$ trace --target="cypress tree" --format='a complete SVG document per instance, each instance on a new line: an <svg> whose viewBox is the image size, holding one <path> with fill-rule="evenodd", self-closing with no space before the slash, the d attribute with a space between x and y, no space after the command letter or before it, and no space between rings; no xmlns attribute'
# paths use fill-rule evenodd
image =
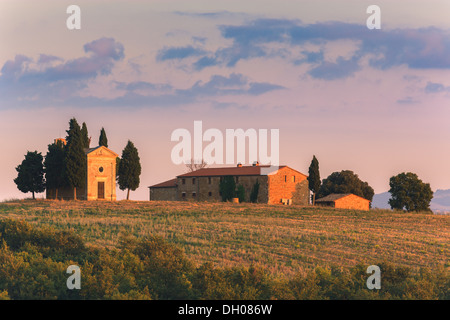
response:
<svg viewBox="0 0 450 320"><path fill-rule="evenodd" d="M121 190L127 190L127 201L129 198L130 190L134 191L139 187L140 181L141 168L139 155L137 149L131 141L129 140L123 151L119 164L118 175L118 183Z"/></svg>
<svg viewBox="0 0 450 320"><path fill-rule="evenodd" d="M90 146L90 140L88 136L88 132L86 123L84 121L82 125L81 131L83 146L85 148L89 148Z"/></svg>
<svg viewBox="0 0 450 320"><path fill-rule="evenodd" d="M224 176L221 181L219 185L219 190L221 194L222 200L223 202L228 201L235 197L236 195L236 187L235 178L232 176Z"/></svg>
<svg viewBox="0 0 450 320"><path fill-rule="evenodd" d="M239 200L240 203L245 202L246 196L246 194L245 189L243 185L239 184L237 187L236 192L236 197L240 199Z"/></svg>
<svg viewBox="0 0 450 320"><path fill-rule="evenodd" d="M21 164L16 167L16 171L18 172L18 176L14 181L20 191L25 193L32 192L33 201L35 198L35 192L43 192L45 189L44 170L42 161L43 161L42 155L36 151L32 152L28 151L24 159Z"/></svg>
<svg viewBox="0 0 450 320"><path fill-rule="evenodd" d="M309 188L313 194L312 200L312 204L315 205L315 203L316 193L319 191L321 184L319 169L319 163L315 156L316 155L314 155L309 168L309 174L308 178Z"/></svg>
<svg viewBox="0 0 450 320"><path fill-rule="evenodd" d="M258 198L259 188L259 181L257 180L253 186L252 189L250 196L250 200L252 203L256 203Z"/></svg>
<svg viewBox="0 0 450 320"><path fill-rule="evenodd" d="M63 186L65 181L64 176L64 146L61 140L56 141L58 142L48 145L48 151L44 162L44 166L46 182L46 186L47 190L51 189L55 189L54 198L57 199L58 197L58 189Z"/></svg>
<svg viewBox="0 0 450 320"><path fill-rule="evenodd" d="M103 127L102 128L100 133L99 142L99 146L103 146L108 147L108 140L106 134L106 133Z"/></svg>
<svg viewBox="0 0 450 320"><path fill-rule="evenodd" d="M85 187L86 181L86 174L87 168L86 157L83 146L83 141L80 127L75 118L72 118L69 122L69 130L66 131L68 135L66 139L67 141L65 152L65 163L64 167L65 175L69 184L73 189L74 200L78 199L77 198L76 188L80 188Z"/></svg>

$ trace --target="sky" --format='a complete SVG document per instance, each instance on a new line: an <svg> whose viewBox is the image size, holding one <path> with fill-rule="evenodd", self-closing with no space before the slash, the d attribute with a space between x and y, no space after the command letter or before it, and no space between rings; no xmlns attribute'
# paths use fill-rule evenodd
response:
<svg viewBox="0 0 450 320"><path fill-rule="evenodd" d="M335 171L352 170L379 193L389 190L389 177L402 172L414 172L433 189L450 189L450 18L450 2L445 0L417 1L288 1L284 0L196 1L75 1L81 10L81 30L70 30L66 27L68 1L0 1L0 136L2 155L0 159L0 200L29 197L19 191L13 181L17 174L15 168L23 159L27 151L38 151L45 155L49 144L56 138L65 137L71 117L86 123L94 145L97 141L102 127L106 130L110 149L120 154L129 139L138 147L142 168L140 188L130 194L133 200L147 200L149 186L186 172L186 166L173 164L171 152L177 143L171 140L171 132L182 127L194 133L194 121L202 121L203 129L216 128L225 134L226 129L279 129L279 162L307 174L313 154L318 158L322 180ZM369 29L365 21L372 15L365 10L374 3L380 7L381 29ZM126 193L118 190L118 198L123 199Z"/></svg>

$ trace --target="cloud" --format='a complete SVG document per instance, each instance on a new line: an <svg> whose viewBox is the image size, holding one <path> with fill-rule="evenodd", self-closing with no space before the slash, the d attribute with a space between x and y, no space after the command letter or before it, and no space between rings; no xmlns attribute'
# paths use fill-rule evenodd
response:
<svg viewBox="0 0 450 320"><path fill-rule="evenodd" d="M179 94L190 96L205 96L238 95L260 95L275 90L284 89L284 87L269 83L250 82L246 77L241 74L232 73L227 77L219 75L213 75L208 82L204 83L199 81L190 88L186 90L178 90Z"/></svg>
<svg viewBox="0 0 450 320"><path fill-rule="evenodd" d="M96 57L116 60L120 60L124 58L124 48L122 44L117 42L112 38L101 38L84 45L85 52L93 52Z"/></svg>
<svg viewBox="0 0 450 320"><path fill-rule="evenodd" d="M63 59L62 58L51 55L44 54L40 54L37 63L40 64L45 64L57 61L63 61Z"/></svg>
<svg viewBox="0 0 450 320"><path fill-rule="evenodd" d="M308 63L310 64L322 62L324 61L324 54L323 50L319 51L304 51L300 52L305 56L303 58L294 60L294 64L299 65L304 63Z"/></svg>
<svg viewBox="0 0 450 320"><path fill-rule="evenodd" d="M74 97L67 101L68 104L72 104L86 106L117 106L140 107L168 107L192 104L206 99L211 100L211 104L215 107L219 106L215 98L221 96L239 96L243 95L258 96L271 91L284 89L284 87L274 84L263 82L253 82L243 75L237 73L233 73L228 76L216 75L211 76L207 82L198 81L190 87L186 89L176 89L169 85L148 83L140 81L127 83L123 82L113 82L117 89L126 91L124 95L111 99L106 99L94 97ZM221 108L236 106L235 102L227 104L220 104Z"/></svg>
<svg viewBox="0 0 450 320"><path fill-rule="evenodd" d="M112 38L100 38L84 45L85 56L66 61L60 58L51 55L41 54L35 63L32 58L21 55L16 55L14 60L8 60L3 66L1 70L0 81L0 94L4 101L8 100L13 102L34 101L48 102L52 99L66 99L87 86L86 80L95 78L100 75L106 75L110 74L116 62L124 58L124 49L123 45L117 42Z"/></svg>
<svg viewBox="0 0 450 320"><path fill-rule="evenodd" d="M25 64L32 61L32 59L23 55L16 55L14 59L15 60L8 60L3 66L1 70L2 75L0 76L4 79L13 79L19 76L23 73Z"/></svg>
<svg viewBox="0 0 450 320"><path fill-rule="evenodd" d="M347 60L341 57L339 57L335 63L333 62L324 61L318 66L310 70L308 74L314 78L322 79L327 80L334 80L348 77L361 68L358 65L357 59L351 59Z"/></svg>
<svg viewBox="0 0 450 320"><path fill-rule="evenodd" d="M320 78L329 79L351 76L355 71L359 70L358 63L363 57L369 57L370 67L383 70L402 65L406 65L412 69L450 69L450 31L434 28L369 30L364 24L356 24L331 21L311 24L303 24L298 20L276 19L258 19L248 23L237 25L222 25L218 26L223 38L232 41L231 45L220 48L213 52L203 52L187 47L183 55L180 48L173 48L175 56L180 59L194 55L201 56L193 65L195 70L201 70L207 67L214 66L235 67L239 61L257 58L281 57L272 53L273 48L280 45L286 47L288 52L296 52L295 48L303 48L309 44L324 46L328 43L339 41L354 41L358 47L351 57L343 57L333 60L326 56L323 50L317 51L301 50L301 56L290 60L294 64L311 64L310 75L316 75ZM351 72L345 72L342 67L350 67ZM166 48L164 52L172 52ZM320 66L314 65L320 62Z"/></svg>
<svg viewBox="0 0 450 320"><path fill-rule="evenodd" d="M250 87L247 92L252 95L260 95L265 93L268 92L281 89L285 89L286 88L282 86L269 83L263 83L253 82L255 83L250 83Z"/></svg>
<svg viewBox="0 0 450 320"><path fill-rule="evenodd" d="M417 100L409 96L407 97L406 97L402 99L397 100L397 103L402 104L416 104L420 102L420 101Z"/></svg>
<svg viewBox="0 0 450 320"><path fill-rule="evenodd" d="M156 84L148 82L142 81L138 81L126 83L124 82L115 81L114 80L115 88L119 90L123 90L131 92L140 91L154 91L158 90L159 91L166 91L172 89L172 86L168 84Z"/></svg>
<svg viewBox="0 0 450 320"><path fill-rule="evenodd" d="M222 75L213 75L206 81L198 81L185 89L174 88L170 83L155 83L141 80L135 81L124 81L114 80L109 82L109 88L115 90L116 94L115 98L100 97L82 90L88 88L93 80L102 75L109 75L118 61L125 58L123 45L111 38L100 38L84 45L85 56L69 60L64 60L58 57L46 54L41 54L36 61L29 57L22 55L17 55L2 66L0 78L0 95L2 102L9 102L8 105L21 106L41 106L49 104L80 106L108 106L143 107L184 105L219 96L239 95L257 96L276 90L285 89L281 86L273 83L253 81L241 73L232 73L226 76ZM159 56L160 60L180 59L191 56L196 56L205 52L200 49L189 46L161 50ZM213 58L202 57L197 63L197 67L201 68L214 63ZM133 69L128 62L128 68Z"/></svg>
<svg viewBox="0 0 450 320"><path fill-rule="evenodd" d="M220 64L220 63L215 57L211 57L205 56L201 58L194 63L193 66L195 70L199 71L205 68L210 66L214 66Z"/></svg>
<svg viewBox="0 0 450 320"><path fill-rule="evenodd" d="M31 69L23 70L22 66L24 62L29 62L33 59L20 55L16 56L14 61L9 60L3 65L1 77L10 76L13 71L17 81L26 81L30 80L52 82L67 79L73 79L88 78L95 77L100 74L109 74L114 64L114 61L121 60L124 56L122 44L116 42L111 38L101 38L85 45L84 49L88 56L78 58L63 62L59 64L42 69ZM61 61L63 59L52 56L41 54L37 63L44 63L57 60Z"/></svg>
<svg viewBox="0 0 450 320"><path fill-rule="evenodd" d="M428 82L425 88L425 92L428 93L448 92L450 92L450 86L445 86L442 84L438 83Z"/></svg>
<svg viewBox="0 0 450 320"><path fill-rule="evenodd" d="M197 48L192 47L194 46L187 46L185 47L179 47L165 48L159 51L157 55L157 60L162 61L177 59L182 59L194 56L198 56L204 54L205 52L204 50Z"/></svg>

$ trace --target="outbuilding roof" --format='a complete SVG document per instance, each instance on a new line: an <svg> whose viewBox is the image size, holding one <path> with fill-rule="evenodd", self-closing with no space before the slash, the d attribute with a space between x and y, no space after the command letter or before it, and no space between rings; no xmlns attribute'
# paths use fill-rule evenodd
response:
<svg viewBox="0 0 450 320"><path fill-rule="evenodd" d="M331 194L316 200L316 202L333 202L340 199L348 196L353 195L360 198L365 200L370 201L370 200L360 197L351 193L347 193L343 194Z"/></svg>

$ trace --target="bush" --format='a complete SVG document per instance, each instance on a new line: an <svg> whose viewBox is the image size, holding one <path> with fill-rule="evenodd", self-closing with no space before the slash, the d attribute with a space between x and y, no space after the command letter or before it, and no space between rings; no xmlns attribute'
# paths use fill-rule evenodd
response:
<svg viewBox="0 0 450 320"><path fill-rule="evenodd" d="M359 264L351 268L318 267L308 272L302 272L289 279L273 279L266 270L253 266L249 267L217 268L211 263L206 263L196 268L192 262L186 258L182 250L159 237L148 237L141 239L122 235L118 249L87 248L80 237L71 232L52 231L48 229L38 229L23 221L1 220L0 225L0 300L7 299L118 299L122 300L175 299L326 299L340 300L357 299L441 299L448 300L450 296L450 271L443 267L433 272L423 267L418 274L411 274L410 269L385 262L379 263L382 277L381 290L367 290L366 283L368 276L366 272L367 266ZM68 290L66 286L68 276L66 272L68 265L78 265L81 270L81 290Z"/></svg>
<svg viewBox="0 0 450 320"><path fill-rule="evenodd" d="M239 202L241 203L246 201L246 196L245 189L243 185L238 185L236 192L236 197L239 198Z"/></svg>

